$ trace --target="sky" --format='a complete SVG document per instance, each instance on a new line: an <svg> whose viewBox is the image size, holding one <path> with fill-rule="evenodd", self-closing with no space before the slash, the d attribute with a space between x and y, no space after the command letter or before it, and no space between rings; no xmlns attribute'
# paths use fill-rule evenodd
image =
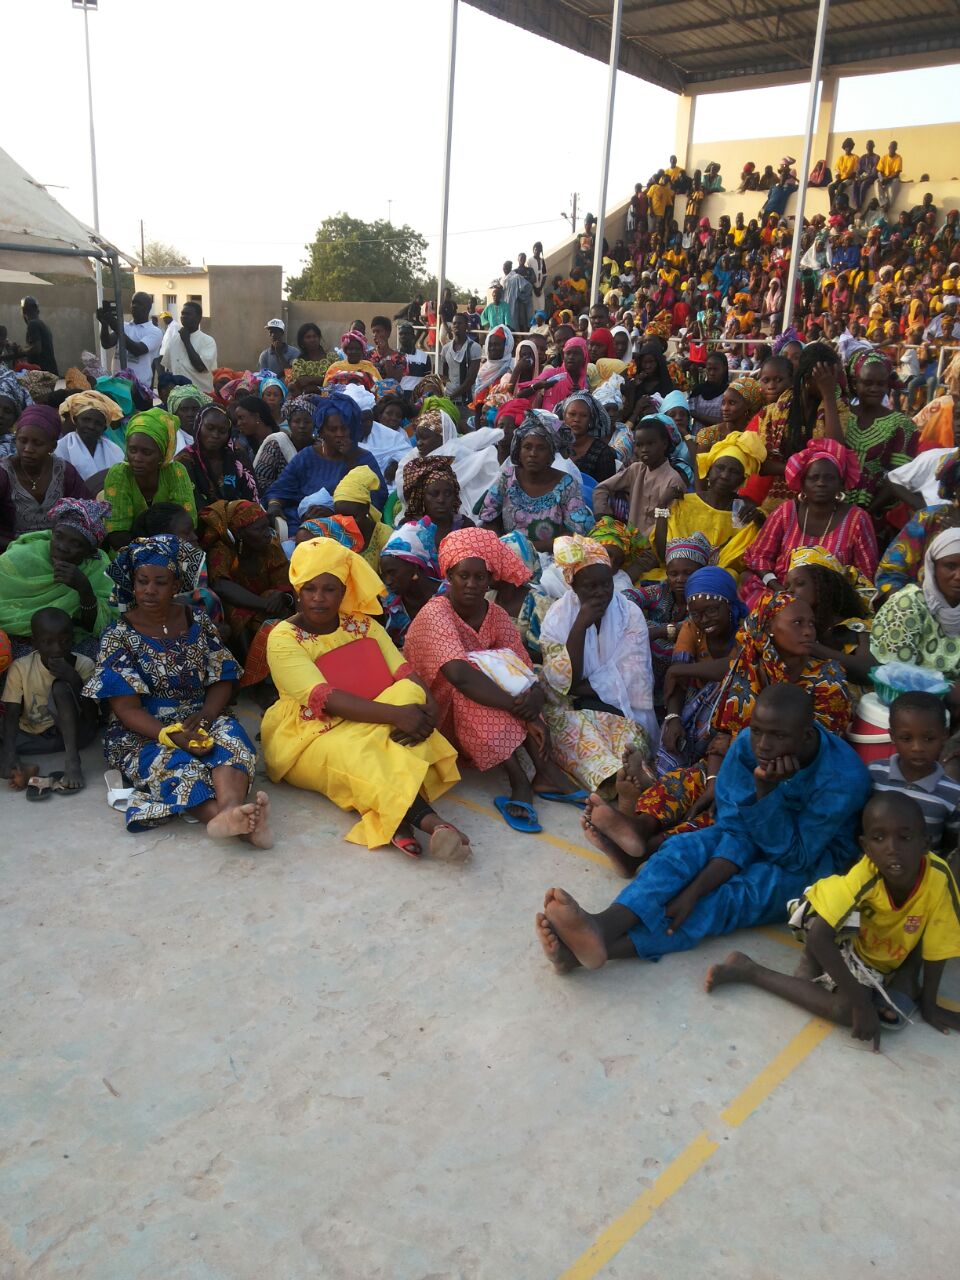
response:
<svg viewBox="0 0 960 1280"><path fill-rule="evenodd" d="M428 271L436 272L440 221L449 6L445 0L370 0L346 5L324 0L104 0L90 17L101 233L128 252L139 253L141 218L147 238L173 243L195 263L279 263L293 275L323 218L342 210L365 220L389 217L428 236ZM567 235L571 192L580 192L580 213L598 207L607 67L460 4L447 274L458 285L482 291L504 261L541 239L547 250ZM5 59L3 75L6 129L0 144L76 216L93 223L82 14L67 0L29 0L3 18L9 49L37 49L35 31L43 30L42 55ZM839 90L835 128L854 131L956 120L956 66L846 80ZM627 197L634 184L666 164L674 139L675 96L623 73L617 83L608 207ZM807 88L796 86L711 96L694 124L697 141L802 132Z"/></svg>

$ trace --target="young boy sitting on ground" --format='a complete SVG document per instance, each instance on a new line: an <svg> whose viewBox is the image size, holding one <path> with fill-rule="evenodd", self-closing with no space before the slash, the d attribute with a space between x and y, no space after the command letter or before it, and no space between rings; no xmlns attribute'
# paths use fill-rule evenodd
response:
<svg viewBox="0 0 960 1280"><path fill-rule="evenodd" d="M944 702L933 694L918 691L900 694L890 706L890 735L897 752L887 759L870 763L869 773L876 792L895 790L909 794L918 804L924 816L929 850L945 855L957 845L957 834L960 829L960 784L947 776L939 760L948 737L947 714Z"/></svg>
<svg viewBox="0 0 960 1280"><path fill-rule="evenodd" d="M960 956L960 922L957 887L948 865L936 855L928 853L923 813L916 801L901 791L876 793L864 808L861 846L864 856L847 874L825 877L806 890L801 906L792 919L807 931L802 973L792 976L769 969L736 950L708 971L705 985L708 993L725 984L746 983L771 992L814 1014L852 1028L852 1037L878 1045L882 1026L902 1027L913 1004L909 996L919 994L921 1017L942 1033L960 1029L960 1015L937 1005L937 994L946 960ZM837 943L837 932L845 925L857 928L851 939ZM917 993L919 963L923 966L922 985Z"/></svg>
<svg viewBox="0 0 960 1280"><path fill-rule="evenodd" d="M82 696L83 685L93 673L95 664L90 658L72 652L74 634L72 621L67 613L58 608L45 608L36 612L31 619L31 636L35 651L14 661L8 669L4 691L3 745L0 751L0 776L8 777L21 765L17 755L37 755L63 751L65 755L63 776L56 789L66 792L77 792L86 785L78 752L95 737L98 726L98 703Z"/></svg>

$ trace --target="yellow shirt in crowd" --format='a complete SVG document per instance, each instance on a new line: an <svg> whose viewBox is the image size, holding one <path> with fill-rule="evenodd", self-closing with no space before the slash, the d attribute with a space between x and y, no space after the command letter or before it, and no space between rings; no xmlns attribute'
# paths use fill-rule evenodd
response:
<svg viewBox="0 0 960 1280"><path fill-rule="evenodd" d="M902 170L902 158L899 153L892 156L888 154L882 156L878 162L877 171L880 177L887 178L894 176L898 176Z"/></svg>
<svg viewBox="0 0 960 1280"><path fill-rule="evenodd" d="M854 948L864 962L882 973L890 973L899 968L917 945L921 946L923 960L940 961L960 956L960 897L956 883L947 863L937 855L927 853L918 883L902 906L895 905L876 866L865 856L846 874L826 877L807 889L805 896L819 916L834 928L850 920L852 913L859 913L859 931L853 942Z"/></svg>
<svg viewBox="0 0 960 1280"><path fill-rule="evenodd" d="M852 153L841 152L836 161L835 166L835 178L839 181L850 179L854 176L857 170L858 162L858 157Z"/></svg>

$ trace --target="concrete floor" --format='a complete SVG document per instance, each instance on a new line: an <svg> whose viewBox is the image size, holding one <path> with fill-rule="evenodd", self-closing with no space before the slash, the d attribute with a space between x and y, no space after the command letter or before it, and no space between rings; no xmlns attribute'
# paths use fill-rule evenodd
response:
<svg viewBox="0 0 960 1280"><path fill-rule="evenodd" d="M279 844L267 855L214 844L182 822L136 837L105 807L98 751L87 752L89 791L36 806L5 790L1 793L3 966L0 1071L0 1276L114 1280L304 1280L534 1280L626 1277L630 1280L809 1280L820 1277L946 1280L957 1270L960 1037L941 1037L922 1024L886 1038L881 1056L754 990L703 994L702 974L731 944L721 941L654 966L629 962L559 980L543 962L531 925L546 886L561 883L592 909L608 904L620 882L582 850L575 810L542 804L545 837L514 836L492 812L493 785L474 776L440 807L474 837L475 861L462 870L344 844L350 819L317 797L273 788ZM759 958L788 969L796 961L785 931L761 930L737 940ZM947 973L946 994L960 996L957 972Z"/></svg>

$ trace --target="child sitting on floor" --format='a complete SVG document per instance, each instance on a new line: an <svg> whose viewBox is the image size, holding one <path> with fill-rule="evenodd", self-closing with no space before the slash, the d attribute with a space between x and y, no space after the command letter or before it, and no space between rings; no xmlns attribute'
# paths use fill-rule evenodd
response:
<svg viewBox="0 0 960 1280"><path fill-rule="evenodd" d="M918 691L900 694L890 706L890 735L897 752L885 760L873 761L868 768L875 792L896 790L912 795L924 815L929 849L944 855L956 846L960 820L960 784L947 776L939 760L948 736L946 707L941 699L930 693Z"/></svg>
<svg viewBox="0 0 960 1280"><path fill-rule="evenodd" d="M78 752L96 737L99 719L98 703L82 696L82 688L95 669L92 659L72 652L74 633L70 616L59 608L43 608L31 617L32 652L14 661L8 669L4 691L3 745L0 751L0 776L9 777L20 766L19 755L36 755L64 751L64 773L51 784L50 778L34 780L29 796L35 799L47 798L54 789L72 794L86 786Z"/></svg>
<svg viewBox="0 0 960 1280"><path fill-rule="evenodd" d="M826 877L807 889L791 922L805 929L806 945L800 969L794 977L769 969L736 950L708 971L705 985L708 993L725 984L746 983L771 992L814 1014L852 1028L852 1037L879 1045L881 1027L902 1027L913 1006L910 990L916 995L919 964L924 966L919 1009L924 1020L941 1032L960 1029L960 1016L937 1004L937 994L946 960L960 956L960 922L957 887L949 867L939 856L928 853L923 814L915 800L899 790L874 794L863 811L862 858L847 874ZM851 937L837 942L841 929L857 930Z"/></svg>

